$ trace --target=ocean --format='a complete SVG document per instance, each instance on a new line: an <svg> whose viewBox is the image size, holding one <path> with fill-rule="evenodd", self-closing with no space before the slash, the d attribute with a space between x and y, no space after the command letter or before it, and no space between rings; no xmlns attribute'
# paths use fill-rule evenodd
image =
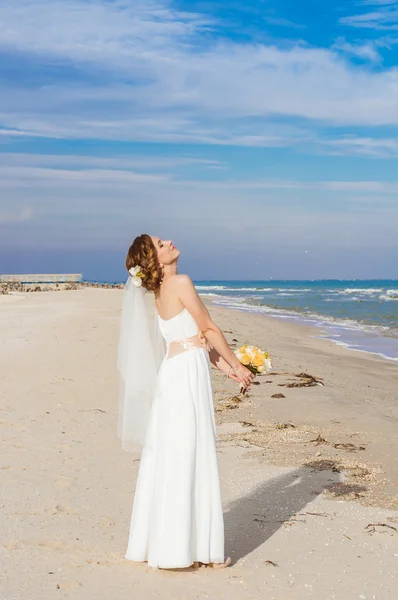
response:
<svg viewBox="0 0 398 600"><path fill-rule="evenodd" d="M376 354L386 359L398 361L398 280L354 280L350 281L330 280L304 281L194 281L198 294L209 296L215 304L247 312L263 313L278 318L316 326L315 337L322 337L349 348Z"/></svg>

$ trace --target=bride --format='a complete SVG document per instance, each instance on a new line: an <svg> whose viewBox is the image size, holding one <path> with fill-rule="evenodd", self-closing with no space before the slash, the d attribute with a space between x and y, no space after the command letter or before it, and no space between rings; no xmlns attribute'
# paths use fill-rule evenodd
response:
<svg viewBox="0 0 398 600"><path fill-rule="evenodd" d="M180 252L169 240L143 234L136 238L127 253L126 266L130 274L125 286L119 347L118 366L122 379L118 434L125 450L142 449L141 459L134 500L126 558L132 561L145 562L154 569L184 568L203 564L216 568L224 568L232 562L224 556L224 527L216 449L216 435L210 363L247 389L255 376L236 359L221 330L212 320L188 275L178 274L177 264ZM154 292L155 315L153 331L151 330L147 305L143 299L145 291Z"/></svg>

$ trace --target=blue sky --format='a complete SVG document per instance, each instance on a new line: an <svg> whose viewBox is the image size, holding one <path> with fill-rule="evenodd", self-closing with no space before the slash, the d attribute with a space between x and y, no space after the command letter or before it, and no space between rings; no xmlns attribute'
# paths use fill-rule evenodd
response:
<svg viewBox="0 0 398 600"><path fill-rule="evenodd" d="M87 0L1 0L0 11L0 271L83 271L86 278L123 278L124 255L133 238L143 231L169 239L182 249L180 268L195 278L397 278L398 250L398 1L386 0L272 0L233 2Z"/></svg>

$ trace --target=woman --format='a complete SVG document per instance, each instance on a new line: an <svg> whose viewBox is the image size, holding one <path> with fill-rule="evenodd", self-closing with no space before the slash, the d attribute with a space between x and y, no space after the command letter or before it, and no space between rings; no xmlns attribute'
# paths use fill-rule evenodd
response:
<svg viewBox="0 0 398 600"><path fill-rule="evenodd" d="M140 354L129 363L135 371L134 382L138 399L135 409L141 411L145 403L137 378L154 384L148 411L148 425L141 414L136 420L142 420L143 447L134 500L126 559L145 563L154 568L185 568L203 563L214 568L224 568L232 562L224 556L224 527L216 451L216 439L210 361L219 369L247 389L255 376L241 364L229 346L220 328L215 325L187 275L178 274L177 264L180 252L170 241L144 234L135 239L128 251L125 265L135 281L146 290L154 292L158 326L167 345L167 352L155 377L143 375L142 370L147 368L149 352L145 350L145 334L140 334L131 347L146 357L138 365ZM143 309L131 338L143 324ZM125 426L130 427L134 419L125 417ZM123 309L129 310L131 303Z"/></svg>

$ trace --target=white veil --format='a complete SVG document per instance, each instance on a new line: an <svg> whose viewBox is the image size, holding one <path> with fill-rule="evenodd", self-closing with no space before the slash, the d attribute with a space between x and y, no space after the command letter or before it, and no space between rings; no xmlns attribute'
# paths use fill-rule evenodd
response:
<svg viewBox="0 0 398 600"><path fill-rule="evenodd" d="M117 435L121 440L123 449L127 451L139 451L144 443L149 417L151 405L156 386L158 369L165 355L165 341L160 331L155 306L150 307L146 301L145 289L134 284L133 279L129 276L124 288L117 365L120 375L120 391Z"/></svg>

